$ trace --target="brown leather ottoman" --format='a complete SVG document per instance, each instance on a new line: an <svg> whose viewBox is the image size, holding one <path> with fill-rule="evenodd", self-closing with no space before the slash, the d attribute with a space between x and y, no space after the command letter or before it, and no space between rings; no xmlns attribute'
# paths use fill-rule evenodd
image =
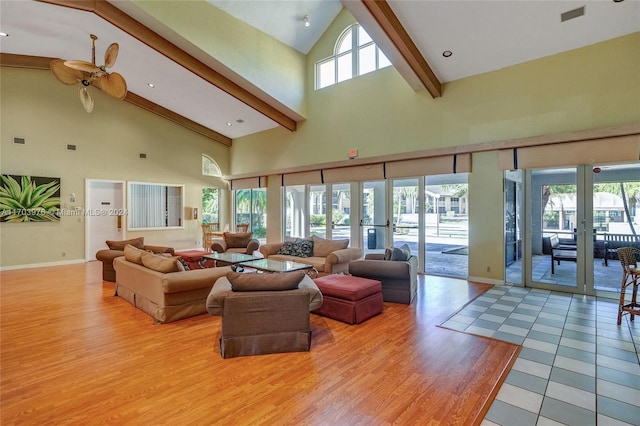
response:
<svg viewBox="0 0 640 426"><path fill-rule="evenodd" d="M383 299L380 281L341 274L334 274L321 277L314 280L323 295L323 305L318 309L311 312L351 324L358 324L382 312L383 308Z"/></svg>
<svg viewBox="0 0 640 426"><path fill-rule="evenodd" d="M203 258L203 256L211 253L205 251L197 250L187 250L183 251L175 252L174 255L182 257L187 263L191 270L198 269L215 267L215 260L211 259L207 259Z"/></svg>

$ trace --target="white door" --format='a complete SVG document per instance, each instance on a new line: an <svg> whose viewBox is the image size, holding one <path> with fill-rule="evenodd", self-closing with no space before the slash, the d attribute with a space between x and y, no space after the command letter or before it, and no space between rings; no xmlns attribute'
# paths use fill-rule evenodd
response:
<svg viewBox="0 0 640 426"><path fill-rule="evenodd" d="M124 208L124 181L86 180L85 236L85 259L88 261L96 259L95 255L97 251L107 248L105 241L110 240L125 240L126 212Z"/></svg>

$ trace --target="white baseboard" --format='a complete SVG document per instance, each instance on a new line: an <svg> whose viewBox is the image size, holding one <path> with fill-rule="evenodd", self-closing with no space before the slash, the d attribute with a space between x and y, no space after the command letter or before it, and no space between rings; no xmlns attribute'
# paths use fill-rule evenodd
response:
<svg viewBox="0 0 640 426"><path fill-rule="evenodd" d="M71 260L51 262L32 264L15 265L9 266L0 267L0 271L36 268L54 266L59 266L75 264L84 263L86 262L85 259L74 259L76 260Z"/></svg>
<svg viewBox="0 0 640 426"><path fill-rule="evenodd" d="M497 280L484 277L472 277L470 276L466 278L468 279L466 280L481 283L496 285L500 286L505 284L505 280Z"/></svg>

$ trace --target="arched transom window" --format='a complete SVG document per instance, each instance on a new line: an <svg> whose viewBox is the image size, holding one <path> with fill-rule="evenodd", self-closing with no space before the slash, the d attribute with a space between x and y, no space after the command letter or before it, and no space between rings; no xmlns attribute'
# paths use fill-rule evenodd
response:
<svg viewBox="0 0 640 426"><path fill-rule="evenodd" d="M316 89L320 89L391 65L390 61L386 57L363 28L358 24L353 24L344 31L338 39L335 46L333 55L316 63Z"/></svg>
<svg viewBox="0 0 640 426"><path fill-rule="evenodd" d="M208 156L203 154L202 157L202 174L208 176L222 177L221 170L217 164L212 158Z"/></svg>

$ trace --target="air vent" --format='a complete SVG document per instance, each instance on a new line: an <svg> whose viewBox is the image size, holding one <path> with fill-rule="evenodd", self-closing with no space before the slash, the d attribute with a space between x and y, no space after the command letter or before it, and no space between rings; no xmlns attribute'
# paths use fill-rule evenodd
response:
<svg viewBox="0 0 640 426"><path fill-rule="evenodd" d="M561 22L565 22L572 19L582 16L585 14L585 6L582 6L582 7L565 12L561 14Z"/></svg>
<svg viewBox="0 0 640 426"><path fill-rule="evenodd" d="M148 158L147 157L146 153L140 153L139 156L139 158L144 159Z"/></svg>
<svg viewBox="0 0 640 426"><path fill-rule="evenodd" d="M244 121L243 119L242 119L237 119L236 122L240 124L245 122Z"/></svg>
<svg viewBox="0 0 640 426"><path fill-rule="evenodd" d="M25 139L24 138L14 137L13 142L15 144L20 144L25 145L26 143Z"/></svg>
<svg viewBox="0 0 640 426"><path fill-rule="evenodd" d="M72 151L76 151L76 145L68 144L66 147L67 150Z"/></svg>

